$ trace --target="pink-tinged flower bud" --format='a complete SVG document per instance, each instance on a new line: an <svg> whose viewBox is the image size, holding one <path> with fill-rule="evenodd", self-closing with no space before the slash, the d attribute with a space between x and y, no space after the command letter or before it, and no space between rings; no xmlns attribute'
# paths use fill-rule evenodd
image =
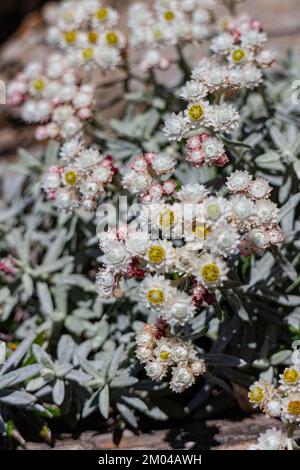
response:
<svg viewBox="0 0 300 470"><path fill-rule="evenodd" d="M91 118L92 118L92 112L90 108L81 108L78 112L78 117L82 120L87 120Z"/></svg>
<svg viewBox="0 0 300 470"><path fill-rule="evenodd" d="M200 148L201 144L201 136L197 135L199 136L194 136L189 138L187 141L187 148L190 150L196 150Z"/></svg>
<svg viewBox="0 0 300 470"><path fill-rule="evenodd" d="M207 133L202 133L200 136L201 142L203 142L209 139L210 137L211 136Z"/></svg>
<svg viewBox="0 0 300 470"><path fill-rule="evenodd" d="M47 139L48 138L48 134L47 127L43 126L40 126L36 129L35 136L38 141L42 141Z"/></svg>
<svg viewBox="0 0 300 470"><path fill-rule="evenodd" d="M220 156L215 162L216 165L221 167L228 163L229 161L228 155L224 154Z"/></svg>
<svg viewBox="0 0 300 470"><path fill-rule="evenodd" d="M257 19L252 19L250 23L251 28L260 32L263 31L264 27L263 29L263 24Z"/></svg>
<svg viewBox="0 0 300 470"><path fill-rule="evenodd" d="M168 195L172 194L175 190L176 188L176 184L175 182L171 180L167 180L163 185L163 189L164 193Z"/></svg>
<svg viewBox="0 0 300 470"><path fill-rule="evenodd" d="M150 152L148 152L144 154L144 157L146 161L149 165L152 164L153 161L156 156L156 153Z"/></svg>

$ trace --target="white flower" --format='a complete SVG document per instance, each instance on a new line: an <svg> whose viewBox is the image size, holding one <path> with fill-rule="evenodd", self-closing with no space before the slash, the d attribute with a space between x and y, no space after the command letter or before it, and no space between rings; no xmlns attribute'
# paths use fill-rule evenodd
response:
<svg viewBox="0 0 300 470"><path fill-rule="evenodd" d="M240 240L239 234L236 229L233 225L225 225L216 230L213 230L211 234L209 233L206 241L206 245L210 250L211 252L224 257L230 256L238 252L238 247Z"/></svg>
<svg viewBox="0 0 300 470"><path fill-rule="evenodd" d="M222 155L226 152L225 151L224 146L222 141L216 138L212 137L210 137L202 142L202 149L208 161L217 159Z"/></svg>
<svg viewBox="0 0 300 470"><path fill-rule="evenodd" d="M274 417L279 417L281 414L281 404L280 400L273 399L269 401L268 401L266 405L266 412L269 416Z"/></svg>
<svg viewBox="0 0 300 470"><path fill-rule="evenodd" d="M233 131L238 125L240 116L236 109L231 105L225 104L220 105L210 106L207 117L208 125L212 127L215 131L229 133Z"/></svg>
<svg viewBox="0 0 300 470"><path fill-rule="evenodd" d="M282 374L280 374L280 378L279 382L281 385L280 384L280 389L288 392L293 391L300 391L300 370L295 366L290 366L292 367L285 368Z"/></svg>
<svg viewBox="0 0 300 470"><path fill-rule="evenodd" d="M264 32L260 32L253 29L242 32L240 39L242 46L248 48L253 48L255 49L259 47L265 42L266 42L267 38L266 34Z"/></svg>
<svg viewBox="0 0 300 470"><path fill-rule="evenodd" d="M276 58L276 53L272 51L267 50L263 50L255 56L255 60L258 65L263 68L269 67L272 65Z"/></svg>
<svg viewBox="0 0 300 470"><path fill-rule="evenodd" d="M257 218L259 224L275 224L278 220L279 209L278 209L277 205L269 200L258 200L255 206L255 214Z"/></svg>
<svg viewBox="0 0 300 470"><path fill-rule="evenodd" d="M183 325L195 315L196 309L192 301L192 297L182 292L177 291L175 295L166 304L161 314L164 319L171 325Z"/></svg>
<svg viewBox="0 0 300 470"><path fill-rule="evenodd" d="M263 405L271 398L273 390L273 386L264 381L256 381L250 386L248 396L250 402L254 408L256 407L260 407Z"/></svg>
<svg viewBox="0 0 300 470"><path fill-rule="evenodd" d="M248 188L247 189L248 194L255 199L262 199L268 197L272 189L268 183L264 178L258 177L253 181L251 181Z"/></svg>
<svg viewBox="0 0 300 470"><path fill-rule="evenodd" d="M80 139L80 136L77 136L72 139L63 143L60 149L59 153L60 157L64 160L71 160L75 158L78 154L78 153L82 151L83 147L83 143Z"/></svg>
<svg viewBox="0 0 300 470"><path fill-rule="evenodd" d="M125 243L127 249L133 256L142 255L144 254L148 246L149 242L149 236L148 232L144 231L135 231L133 230L128 233Z"/></svg>
<svg viewBox="0 0 300 470"><path fill-rule="evenodd" d="M147 262L147 266L150 270L165 271L169 271L173 265L175 253L175 249L173 247L171 242L164 240L157 240L155 241L151 241L148 246L144 258Z"/></svg>
<svg viewBox="0 0 300 470"><path fill-rule="evenodd" d="M201 375L205 373L206 369L205 363L204 360L200 359L196 360L193 360L190 366L195 376Z"/></svg>
<svg viewBox="0 0 300 470"><path fill-rule="evenodd" d="M208 194L209 191L206 189L204 185L201 185L197 183L193 183L195 184L189 184L185 186L184 186L178 191L176 195L177 199L183 203L193 203L195 204L204 200Z"/></svg>
<svg viewBox="0 0 300 470"><path fill-rule="evenodd" d="M242 192L247 190L248 189L252 179L252 177L246 170L244 171L236 170L235 172L231 173L231 174L227 179L226 185L231 192Z"/></svg>
<svg viewBox="0 0 300 470"><path fill-rule="evenodd" d="M171 297L177 291L171 285L170 281L163 276L152 276L145 276L145 278L140 285L140 298L142 303L149 308L152 308L156 310L161 310L165 304L169 301Z"/></svg>
<svg viewBox="0 0 300 470"><path fill-rule="evenodd" d="M76 167L82 170L87 170L88 168L96 166L100 159L100 155L99 151L95 148L87 148L89 149L82 150L79 154L75 160L75 163Z"/></svg>
<svg viewBox="0 0 300 470"><path fill-rule="evenodd" d="M255 247L259 249L266 249L269 245L269 239L268 234L266 230L262 228L255 228L250 230L247 234L247 238L251 244Z"/></svg>
<svg viewBox="0 0 300 470"><path fill-rule="evenodd" d="M236 195L231 198L230 203L230 209L234 218L237 223L241 223L243 224L248 222L251 221L251 217L254 215L254 211L255 207L254 203L251 199L246 196L242 195Z"/></svg>
<svg viewBox="0 0 300 470"><path fill-rule="evenodd" d="M180 96L187 101L194 101L199 100L203 98L208 94L208 90L206 86L203 83L193 80L186 82L185 86L181 89L181 93Z"/></svg>
<svg viewBox="0 0 300 470"><path fill-rule="evenodd" d="M123 242L116 240L107 240L101 244L101 248L104 254L103 257L103 262L108 266L115 269L121 269L125 267L128 261L128 255L124 246Z"/></svg>
<svg viewBox="0 0 300 470"><path fill-rule="evenodd" d="M260 434L258 440L258 446L259 450L282 450L286 448L287 444L287 439L285 435L279 430L278 431L275 427L271 429L269 429L263 433Z"/></svg>
<svg viewBox="0 0 300 470"><path fill-rule="evenodd" d="M170 387L173 392L177 393L181 393L195 382L195 377L190 367L183 366L179 365L179 366L172 368L172 378L170 382Z"/></svg>
<svg viewBox="0 0 300 470"><path fill-rule="evenodd" d="M212 51L218 54L225 54L231 50L233 46L233 38L231 34L227 33L222 33L217 36L213 39L211 43L211 47Z"/></svg>
<svg viewBox="0 0 300 470"><path fill-rule="evenodd" d="M74 197L74 194L68 190L63 189L59 189L56 193L56 197L55 202L58 208L62 209L67 211L75 207L78 205Z"/></svg>
<svg viewBox="0 0 300 470"><path fill-rule="evenodd" d="M128 190L134 194L142 193L140 194L142 194L146 192L149 188L152 182L152 178L150 174L146 171L142 172L137 172L133 170L128 170L125 174L122 181L124 188L128 188Z"/></svg>
<svg viewBox="0 0 300 470"><path fill-rule="evenodd" d="M252 65L246 65L243 69L242 74L242 78L245 86L248 88L252 89L257 87L263 80L263 75L261 71L256 67Z"/></svg>
<svg viewBox="0 0 300 470"><path fill-rule="evenodd" d="M167 153L160 153L155 155L152 161L152 167L155 172L159 175L161 175L169 173L173 171L175 167L176 163L176 159L171 155Z"/></svg>
<svg viewBox="0 0 300 470"><path fill-rule="evenodd" d="M224 261L220 258L209 254L203 254L195 260L194 265L194 274L199 282L208 289L217 287L221 285L226 280L227 276L228 268Z"/></svg>
<svg viewBox="0 0 300 470"><path fill-rule="evenodd" d="M287 421L292 423L295 422L300 422L300 393L298 392L296 393L291 393L286 397L282 399L282 417Z"/></svg>
<svg viewBox="0 0 300 470"><path fill-rule="evenodd" d="M188 130L188 121L186 117L184 116L183 112L181 112L177 114L176 113L172 113L168 118L166 118L164 125L164 131L170 140L181 140L186 134Z"/></svg>
<svg viewBox="0 0 300 470"><path fill-rule="evenodd" d="M167 371L167 367L162 363L157 361L151 361L153 362L149 362L145 367L145 370L147 374L152 380L161 381Z"/></svg>

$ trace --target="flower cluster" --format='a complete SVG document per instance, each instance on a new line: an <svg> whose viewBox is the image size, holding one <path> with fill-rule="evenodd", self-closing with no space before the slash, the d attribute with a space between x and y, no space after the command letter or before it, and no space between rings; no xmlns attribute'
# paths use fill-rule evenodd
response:
<svg viewBox="0 0 300 470"><path fill-rule="evenodd" d="M77 137L63 144L60 150L61 163L48 168L47 172L43 175L42 186L49 199L53 201L57 207L63 210L70 210L78 207L82 207L86 210L91 211L95 209L100 198L104 194L106 185L111 182L114 174L117 171L113 164L111 156L102 156L97 148L87 148Z"/></svg>
<svg viewBox="0 0 300 470"><path fill-rule="evenodd" d="M123 187L127 189L130 193L139 195L143 202L148 202L158 200L164 196L172 194L176 188L176 183L166 177L171 175L174 171L176 164L176 158L167 152L157 154L153 153L148 153L136 157L131 160L124 174L123 181ZM162 178L166 178L163 182Z"/></svg>
<svg viewBox="0 0 300 470"><path fill-rule="evenodd" d="M136 339L137 343L136 356L145 366L146 373L152 380L161 381L168 373L171 368L171 378L169 383L171 390L177 393L181 393L194 383L196 377L205 373L206 369L204 361L197 356L197 352L191 342L182 340L173 336L166 332L166 326L162 320L158 319L154 325L150 324L146 324L138 334Z"/></svg>
<svg viewBox="0 0 300 470"><path fill-rule="evenodd" d="M100 246L102 253L102 267L98 276L98 284L102 293L110 296L117 288L121 278L136 277L143 280L139 285L139 295L141 304L159 315L171 325L182 325L196 314L202 302L213 301L213 297L208 295L222 285L228 276L229 268L228 260L234 256L252 253L281 243L283 239L282 231L277 224L278 208L269 199L271 188L263 178L252 179L251 175L247 172L236 171L227 178L228 197L212 194L202 185L197 184L185 186L172 194L172 202L159 201L142 207L138 217L127 226L117 230L111 230L100 234Z"/></svg>
<svg viewBox="0 0 300 470"><path fill-rule="evenodd" d="M94 87L89 84L83 84L78 75L71 69L62 55L53 53L44 64L36 62L30 64L9 83L7 91L8 99L8 104L16 108L24 121L30 123L41 124L36 131L37 140L56 139L67 140L80 133L85 122L91 119L94 102Z"/></svg>
<svg viewBox="0 0 300 470"><path fill-rule="evenodd" d="M218 35L212 40L211 47L214 56L210 59L203 58L192 71L192 79L185 84L181 91L181 98L188 102L186 109L178 114L174 113L166 117L164 131L170 140L180 140L188 137L187 148L187 159L194 166L198 167L204 164L222 166L228 162L223 143L218 134L231 134L239 124L239 113L231 103L226 103L225 99L228 94L236 89L252 89L258 86L263 80L263 74L261 69L271 66L274 60L273 54L261 48L267 38L259 22L243 19L229 22L225 32Z"/></svg>
<svg viewBox="0 0 300 470"><path fill-rule="evenodd" d="M122 32L116 29L119 18L118 12L112 8L104 5L102 1L96 0L64 0L54 7L45 10L45 18L49 25L47 36L48 42L52 45L57 46L63 49L69 63L76 67L84 66L85 67L98 66L103 69L111 69L117 67L122 61L122 51L125 47L126 41L125 37Z"/></svg>
<svg viewBox="0 0 300 470"><path fill-rule="evenodd" d="M255 407L260 408L267 416L272 417L280 418L289 430L293 430L300 425L300 357L299 342L295 342L293 346L293 351L291 355L291 365L285 369L279 376L279 385L276 387L264 381L257 381L250 387L248 396L251 404ZM256 446L252 446L252 450L282 450L286 448L293 449L292 433L289 433L289 438L277 431L270 430L260 437Z"/></svg>
<svg viewBox="0 0 300 470"><path fill-rule="evenodd" d="M135 47L143 47L143 59L140 65L144 71L148 71L154 68L166 69L171 64L167 54L163 52L164 46L174 46L186 41L200 41L207 38L210 33L210 26L213 18L212 13L215 6L215 0L155 0L152 8L150 8L143 2L134 3L129 9L128 14L128 24L130 32L130 44Z"/></svg>

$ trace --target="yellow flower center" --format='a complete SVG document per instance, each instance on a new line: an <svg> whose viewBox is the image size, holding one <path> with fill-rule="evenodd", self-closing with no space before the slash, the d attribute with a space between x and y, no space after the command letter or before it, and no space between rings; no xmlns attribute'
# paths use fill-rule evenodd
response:
<svg viewBox="0 0 300 470"><path fill-rule="evenodd" d="M45 81L41 78L34 80L33 86L36 92L42 92L45 88Z"/></svg>
<svg viewBox="0 0 300 470"><path fill-rule="evenodd" d="M82 55L85 60L91 60L93 58L94 54L94 52L92 48L85 48L84 50L83 48Z"/></svg>
<svg viewBox="0 0 300 470"><path fill-rule="evenodd" d="M195 236L195 238L201 240L205 240L208 233L209 234L211 230L211 229L205 225L199 225L201 226L196 226L193 228L193 232Z"/></svg>
<svg viewBox="0 0 300 470"><path fill-rule="evenodd" d="M88 34L88 41L92 44L98 43L97 42L99 35L96 31L90 31Z"/></svg>
<svg viewBox="0 0 300 470"><path fill-rule="evenodd" d="M207 214L210 219L215 220L219 218L221 214L220 206L219 205L215 203L212 203L207 206L206 211Z"/></svg>
<svg viewBox="0 0 300 470"><path fill-rule="evenodd" d="M236 49L236 50L232 52L232 58L234 62L240 62L244 59L246 55L244 50L242 49Z"/></svg>
<svg viewBox="0 0 300 470"><path fill-rule="evenodd" d="M65 182L66 180L67 184L72 185L72 186L76 184L77 179L77 175L75 171L71 170L67 172L66 171L65 178Z"/></svg>
<svg viewBox="0 0 300 470"><path fill-rule="evenodd" d="M101 8L96 12L96 16L98 20L102 22L103 20L104 22L108 15L108 11L107 8L103 7Z"/></svg>
<svg viewBox="0 0 300 470"><path fill-rule="evenodd" d="M189 107L188 112L189 116L192 121L197 121L203 118L204 114L204 110L202 105L200 104L194 104Z"/></svg>
<svg viewBox="0 0 300 470"><path fill-rule="evenodd" d="M288 404L288 413L294 416L299 416L300 414L300 401L298 400L294 400L296 401L290 401Z"/></svg>
<svg viewBox="0 0 300 470"><path fill-rule="evenodd" d="M169 209L165 209L165 210L161 212L160 219L160 223L161 227L165 228L169 228L173 225L175 217L174 211L173 211Z"/></svg>
<svg viewBox="0 0 300 470"><path fill-rule="evenodd" d="M164 301L164 294L162 290L160 289L152 289L148 292L147 297L148 299L151 304L156 305L162 304Z"/></svg>
<svg viewBox="0 0 300 470"><path fill-rule="evenodd" d="M116 46L118 44L119 40L117 33L111 31L106 34L106 41L109 45L114 46Z"/></svg>
<svg viewBox="0 0 300 470"><path fill-rule="evenodd" d="M162 351L159 355L160 360L164 361L168 359L170 356L170 352L166 351Z"/></svg>
<svg viewBox="0 0 300 470"><path fill-rule="evenodd" d="M163 36L162 31L158 29L157 28L154 32L154 38L157 40L161 40Z"/></svg>
<svg viewBox="0 0 300 470"><path fill-rule="evenodd" d="M167 10L169 11L165 11L164 15L164 19L168 22L172 22L175 18L175 13L173 11Z"/></svg>
<svg viewBox="0 0 300 470"><path fill-rule="evenodd" d="M65 32L64 33L64 38L66 42L66 43L70 44L74 44L76 42L77 38L77 32L75 31L67 31Z"/></svg>
<svg viewBox="0 0 300 470"><path fill-rule="evenodd" d="M164 248L159 245L154 245L150 247L148 251L148 256L149 260L153 263L158 264L164 261L166 256Z"/></svg>
<svg viewBox="0 0 300 470"><path fill-rule="evenodd" d="M299 374L297 370L292 368L291 368L284 371L283 376L284 381L289 384L292 384L297 382L299 378Z"/></svg>
<svg viewBox="0 0 300 470"><path fill-rule="evenodd" d="M250 401L258 403L262 401L265 397L265 395L264 390L260 387L259 386L254 388L249 392L249 395Z"/></svg>
<svg viewBox="0 0 300 470"><path fill-rule="evenodd" d="M218 281L220 277L220 271L218 267L215 263L211 263L203 266L202 271L202 276L207 282L212 283Z"/></svg>

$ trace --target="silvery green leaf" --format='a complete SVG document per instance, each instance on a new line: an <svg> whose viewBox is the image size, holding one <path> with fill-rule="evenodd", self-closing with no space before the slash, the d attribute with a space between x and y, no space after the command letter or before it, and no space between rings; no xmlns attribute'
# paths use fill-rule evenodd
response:
<svg viewBox="0 0 300 470"><path fill-rule="evenodd" d="M3 365L6 359L6 343L4 341L0 341L0 366Z"/></svg>
<svg viewBox="0 0 300 470"><path fill-rule="evenodd" d="M280 161L281 157L277 152L273 151L269 151L257 157L255 160L257 164L272 163Z"/></svg>
<svg viewBox="0 0 300 470"><path fill-rule="evenodd" d="M281 133L280 132L278 128L274 126L273 125L270 129L270 134L274 143L281 151L285 151L288 146L288 142L286 142L286 140L283 134Z"/></svg>
<svg viewBox="0 0 300 470"><path fill-rule="evenodd" d="M51 294L49 288L47 284L42 282L37 282L36 286L37 288L37 293L39 300L40 306L40 310L44 317L46 318L52 314L54 309Z"/></svg>
<svg viewBox="0 0 300 470"><path fill-rule="evenodd" d="M66 240L66 231L67 230L63 229L58 234L56 238L51 244L43 260L43 265L47 266L47 265L52 263L58 259L62 252L64 248Z"/></svg>
<svg viewBox="0 0 300 470"><path fill-rule="evenodd" d="M13 406L27 406L34 403L36 401L36 397L24 391L19 391L11 389L6 389L4 390L0 390L0 402Z"/></svg>
<svg viewBox="0 0 300 470"><path fill-rule="evenodd" d="M93 413L99 404L99 390L98 390L94 393L93 393L89 399L85 401L82 411L82 418L86 418L87 417L92 413Z"/></svg>
<svg viewBox="0 0 300 470"><path fill-rule="evenodd" d="M243 367L247 364L244 360L237 357L225 354L212 354L208 353L210 354L200 354L199 356L203 358L208 365L218 366L231 367Z"/></svg>
<svg viewBox="0 0 300 470"><path fill-rule="evenodd" d="M3 304L10 295L10 291L8 287L4 287L0 289L0 304Z"/></svg>
<svg viewBox="0 0 300 470"><path fill-rule="evenodd" d="M82 275L78 274L70 274L65 276L64 276L62 280L65 285L80 287L84 292L91 293L95 293L96 291L96 287L94 283L93 283L88 279Z"/></svg>
<svg viewBox="0 0 300 470"><path fill-rule="evenodd" d="M45 367L54 370L54 363L50 355L42 348L39 345L35 344L34 344L32 348L33 353L38 362L44 366Z"/></svg>
<svg viewBox="0 0 300 470"><path fill-rule="evenodd" d="M276 353L271 356L270 361L273 366L276 365L285 363L290 357L291 355L291 351L289 350L283 350Z"/></svg>
<svg viewBox="0 0 300 470"><path fill-rule="evenodd" d="M47 265L44 265L40 266L34 270L34 275L36 276L40 276L44 274L48 274L53 273L62 269L66 269L66 267L72 263L74 259L73 256L64 256L58 260Z"/></svg>
<svg viewBox="0 0 300 470"><path fill-rule="evenodd" d="M65 388L64 381L60 379L56 379L53 389L52 393L53 399L55 404L59 406L63 403L65 395Z"/></svg>
<svg viewBox="0 0 300 470"><path fill-rule="evenodd" d="M25 290L28 297L29 298L33 295L34 287L34 285L31 277L26 273L25 272L22 276L22 285L23 285Z"/></svg>
<svg viewBox="0 0 300 470"><path fill-rule="evenodd" d="M157 421L165 421L169 419L168 415L162 411L159 407L155 406L154 408L148 409L144 411L144 414Z"/></svg>
<svg viewBox="0 0 300 470"><path fill-rule="evenodd" d="M89 375L80 370L74 370L74 369L70 371L66 376L67 379L78 383L80 384L86 382L87 382L93 378Z"/></svg>
<svg viewBox="0 0 300 470"><path fill-rule="evenodd" d="M107 384L101 391L99 395L99 408L100 412L105 419L107 419L109 415L109 388Z"/></svg>
<svg viewBox="0 0 300 470"><path fill-rule="evenodd" d="M110 385L113 388L118 388L129 387L134 385L139 381L136 377L130 376L128 372L126 371L122 371L119 373L111 380Z"/></svg>
<svg viewBox="0 0 300 470"><path fill-rule="evenodd" d="M46 166L49 167L55 163L58 157L58 154L60 146L59 142L55 141L56 140L51 140L48 145L46 150L45 159Z"/></svg>
<svg viewBox="0 0 300 470"><path fill-rule="evenodd" d="M112 360L108 370L108 375L109 379L113 379L115 376L118 369L120 365L124 359L124 346L122 343L117 349L115 352Z"/></svg>
<svg viewBox="0 0 300 470"><path fill-rule="evenodd" d="M0 371L0 378L1 380L1 375L13 368L17 367L23 358L27 353L35 337L35 334L31 334L19 344L18 347L8 359L3 366Z"/></svg>
<svg viewBox="0 0 300 470"><path fill-rule="evenodd" d="M300 180L300 159L296 161L293 164L294 170L298 179Z"/></svg>
<svg viewBox="0 0 300 470"><path fill-rule="evenodd" d="M137 420L133 412L125 405L121 403L117 403L116 406L121 415L132 427L137 428L138 426Z"/></svg>
<svg viewBox="0 0 300 470"><path fill-rule="evenodd" d="M146 405L144 401L137 397L131 396L122 395L122 401L124 401L127 406L134 408L139 411L142 412L148 411L148 406Z"/></svg>
<svg viewBox="0 0 300 470"><path fill-rule="evenodd" d="M292 211L296 208L300 201L300 193L297 193L292 196L289 199L285 205L280 208L279 217L279 221L280 221L285 217Z"/></svg>
<svg viewBox="0 0 300 470"><path fill-rule="evenodd" d="M34 392L38 390L43 387L46 383L46 382L42 377L38 377L29 381L26 386L26 391L30 392Z"/></svg>
<svg viewBox="0 0 300 470"><path fill-rule="evenodd" d="M22 148L21 147L18 151L18 155L20 159L24 164L26 166L33 169L41 169L41 162L35 157L26 150Z"/></svg>
<svg viewBox="0 0 300 470"><path fill-rule="evenodd" d="M292 178L290 177L288 177L283 185L280 186L279 191L279 200L280 204L282 204L289 198L292 184Z"/></svg>
<svg viewBox="0 0 300 470"><path fill-rule="evenodd" d="M5 435L6 433L6 425L1 415L0 416L0 433L1 435Z"/></svg>
<svg viewBox="0 0 300 470"><path fill-rule="evenodd" d="M267 382L271 384L273 382L274 374L274 367L270 366L267 370L260 373L259 375L259 379Z"/></svg>
<svg viewBox="0 0 300 470"><path fill-rule="evenodd" d="M251 270L251 274L249 286L253 286L254 285L262 280L266 279L269 275L271 269L275 263L274 257L273 257L271 253L266 253L260 259L256 261Z"/></svg>
<svg viewBox="0 0 300 470"><path fill-rule="evenodd" d="M63 362L69 363L73 360L72 359L74 352L75 347L75 343L71 336L67 335L62 335L58 343L57 350L57 356L59 360Z"/></svg>

